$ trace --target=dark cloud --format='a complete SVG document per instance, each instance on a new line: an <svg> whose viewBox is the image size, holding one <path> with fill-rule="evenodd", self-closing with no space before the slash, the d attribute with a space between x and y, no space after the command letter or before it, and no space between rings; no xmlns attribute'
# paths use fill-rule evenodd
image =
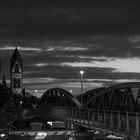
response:
<svg viewBox="0 0 140 140"><path fill-rule="evenodd" d="M136 80L140 79L140 74L132 72L128 73L115 71L116 69L107 65L104 67L80 67L62 66L63 63L78 63L83 62L88 63L96 61L101 62L106 62L113 60L139 57L140 51L140 40L139 42L140 34L140 15L139 2L126 0L123 1L119 0L114 1L110 0L103 1L103 0L86 1L82 0L78 1L65 1L25 0L15 0L11 1L0 1L0 55L2 59L3 69L7 75L6 77L9 79L9 66L10 58L13 52L12 48L18 45L24 64L24 78L29 80L33 79L33 83L26 81L25 85L29 88L32 89L37 86L43 89L58 85L63 86L68 89L75 84L77 86L75 89L77 93L79 89L79 72L81 69L85 70L85 79L99 79L99 80L88 82L89 89L93 88L95 84L108 86L119 82L119 79L136 79ZM39 78L40 77L55 79L46 83L37 83L35 78Z"/></svg>
<svg viewBox="0 0 140 140"><path fill-rule="evenodd" d="M59 2L55 1L51 2L47 1L38 1L34 0L28 1L23 1L19 0L21 1L1 2L0 7L0 21L1 19L0 27L0 33L1 37L5 37L26 38L30 37L31 38L38 37L42 38L43 37L64 37L81 35L90 34L100 34L117 33L122 34L130 32L130 33L139 31L139 11L138 2L134 1L112 1L110 0L105 2L101 1L96 1L98 0L88 2L84 1L79 1L75 2L69 1L65 1Z"/></svg>

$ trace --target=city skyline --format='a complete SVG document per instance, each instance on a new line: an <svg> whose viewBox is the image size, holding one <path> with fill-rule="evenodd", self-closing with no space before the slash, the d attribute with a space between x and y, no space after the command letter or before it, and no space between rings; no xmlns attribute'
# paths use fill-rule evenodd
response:
<svg viewBox="0 0 140 140"><path fill-rule="evenodd" d="M33 94L37 89L40 94L50 88L57 87L63 88L67 90L72 90L74 94L80 94L80 70L84 70L84 92L98 87L106 86L106 87L123 82L135 82L140 81L140 16L139 1L115 1L107 0L106 2L102 1L94 1L90 2L80 1L75 2L69 1L62 1L56 2L29 0L31 1L15 1L9 2L1 2L0 7L0 17L1 21L0 26L0 55L2 62L2 70L5 71L6 79L9 80L10 67L10 58L16 46L17 47L23 59L23 77L24 87Z"/></svg>

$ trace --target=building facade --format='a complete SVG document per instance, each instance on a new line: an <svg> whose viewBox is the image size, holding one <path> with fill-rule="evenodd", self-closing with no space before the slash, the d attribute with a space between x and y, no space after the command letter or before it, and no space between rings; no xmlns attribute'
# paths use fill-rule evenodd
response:
<svg viewBox="0 0 140 140"><path fill-rule="evenodd" d="M16 47L11 58L10 63L10 76L11 80L10 85L12 92L18 94L18 95L22 95L22 86L23 88L22 82L23 66L22 59L19 52L17 48Z"/></svg>

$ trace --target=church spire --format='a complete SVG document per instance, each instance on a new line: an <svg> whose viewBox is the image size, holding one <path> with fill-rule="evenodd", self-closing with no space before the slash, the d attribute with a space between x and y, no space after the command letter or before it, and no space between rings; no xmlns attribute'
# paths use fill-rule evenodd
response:
<svg viewBox="0 0 140 140"><path fill-rule="evenodd" d="M18 62L20 66L22 71L23 71L22 63L22 59L18 50L17 47L16 47L13 54L11 58L10 66L11 70L11 72L16 61Z"/></svg>
<svg viewBox="0 0 140 140"><path fill-rule="evenodd" d="M14 93L22 95L22 78L23 68L22 59L18 50L17 47L16 47L11 58L10 64L10 68L11 84L11 88Z"/></svg>

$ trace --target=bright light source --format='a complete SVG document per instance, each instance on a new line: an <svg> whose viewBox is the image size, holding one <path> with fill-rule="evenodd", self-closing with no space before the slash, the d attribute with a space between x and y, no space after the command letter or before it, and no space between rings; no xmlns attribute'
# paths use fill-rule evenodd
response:
<svg viewBox="0 0 140 140"><path fill-rule="evenodd" d="M124 140L124 138L122 137L118 137L114 135L110 135L105 138L113 139Z"/></svg>
<svg viewBox="0 0 140 140"><path fill-rule="evenodd" d="M21 104L24 102L20 101L20 105Z"/></svg>
<svg viewBox="0 0 140 140"><path fill-rule="evenodd" d="M47 135L47 133L45 132L38 132L35 138L36 139L44 139Z"/></svg>
<svg viewBox="0 0 140 140"><path fill-rule="evenodd" d="M3 137L5 137L5 134L1 134L0 136Z"/></svg>
<svg viewBox="0 0 140 140"><path fill-rule="evenodd" d="M48 134L45 132L38 132L37 135L40 136L46 136Z"/></svg>
<svg viewBox="0 0 140 140"><path fill-rule="evenodd" d="M80 74L83 75L84 73L83 69L82 71L81 69Z"/></svg>
<svg viewBox="0 0 140 140"><path fill-rule="evenodd" d="M36 94L38 91L39 90L35 90Z"/></svg>
<svg viewBox="0 0 140 140"><path fill-rule="evenodd" d="M72 90L70 88L69 92L72 93Z"/></svg>
<svg viewBox="0 0 140 140"><path fill-rule="evenodd" d="M52 122L48 122L46 123L52 126Z"/></svg>

